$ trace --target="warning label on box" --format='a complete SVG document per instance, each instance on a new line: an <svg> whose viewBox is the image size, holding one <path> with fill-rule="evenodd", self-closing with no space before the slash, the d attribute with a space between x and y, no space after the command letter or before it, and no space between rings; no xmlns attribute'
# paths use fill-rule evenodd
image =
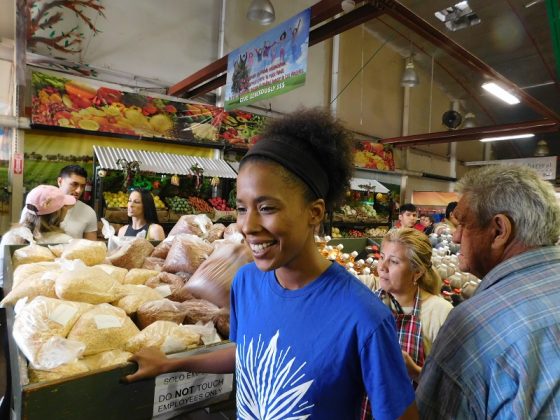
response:
<svg viewBox="0 0 560 420"><path fill-rule="evenodd" d="M184 409L190 405L214 398L220 395L226 394L232 391L233 383L233 374L214 374L181 372L159 375L155 381L153 416L157 416L177 410Z"/></svg>

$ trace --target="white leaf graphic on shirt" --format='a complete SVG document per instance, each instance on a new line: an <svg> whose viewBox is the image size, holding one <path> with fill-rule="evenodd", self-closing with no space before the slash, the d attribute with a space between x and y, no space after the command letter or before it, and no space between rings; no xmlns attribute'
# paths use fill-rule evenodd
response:
<svg viewBox="0 0 560 420"><path fill-rule="evenodd" d="M306 364L305 362L295 368L295 358L287 360L290 347L284 350L278 350L277 346L279 330L270 340L267 348L259 335L258 343L254 343L252 338L247 346L245 336L242 345L238 344L236 357L237 405L238 417L242 419L275 420L303 420L310 417L309 410L314 406L307 401L302 401L313 380L302 382L305 376L301 371Z"/></svg>

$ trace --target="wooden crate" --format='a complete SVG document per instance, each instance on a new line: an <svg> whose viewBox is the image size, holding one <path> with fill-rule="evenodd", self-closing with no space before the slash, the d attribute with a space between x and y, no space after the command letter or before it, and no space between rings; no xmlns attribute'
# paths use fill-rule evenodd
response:
<svg viewBox="0 0 560 420"><path fill-rule="evenodd" d="M120 379L136 370L134 362L69 377L59 380L30 384L21 383L25 378L26 362L12 337L14 318L13 308L6 308L8 349L11 381L10 407L13 419L44 420L42 419L121 420L149 419L156 415L160 418L167 418L199 408L230 401L234 398L233 385L233 375L212 375L204 374L194 375L183 372L161 375L154 379L127 384L123 383ZM233 346L229 341L202 347L171 356L179 357L202 352L210 352ZM4 262L5 274L4 288L6 293L11 289L12 279L12 271L11 258L6 257ZM7 255L11 256L19 246L10 246ZM199 384L212 384L205 387Z"/></svg>

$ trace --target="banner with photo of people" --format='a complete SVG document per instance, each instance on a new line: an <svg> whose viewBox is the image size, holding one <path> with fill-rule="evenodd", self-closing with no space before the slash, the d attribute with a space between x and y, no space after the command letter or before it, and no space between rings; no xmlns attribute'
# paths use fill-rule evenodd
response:
<svg viewBox="0 0 560 420"><path fill-rule="evenodd" d="M309 40L310 17L311 13L310 9L306 9L297 15L268 31L249 43L231 52L228 57L227 78L225 100L225 109L229 110L284 93L304 85L307 71L307 55Z"/></svg>

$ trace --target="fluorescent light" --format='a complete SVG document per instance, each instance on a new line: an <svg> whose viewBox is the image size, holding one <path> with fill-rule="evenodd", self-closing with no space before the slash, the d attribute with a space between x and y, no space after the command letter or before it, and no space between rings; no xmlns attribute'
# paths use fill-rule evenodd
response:
<svg viewBox="0 0 560 420"><path fill-rule="evenodd" d="M523 134L507 136L496 137L492 137L480 139L481 142L487 142L505 140L521 139L534 137L535 135L531 133L527 133L529 134Z"/></svg>
<svg viewBox="0 0 560 420"><path fill-rule="evenodd" d="M482 84L482 88L510 105L519 104L520 100L515 96L511 94L501 87L496 84L492 82Z"/></svg>

